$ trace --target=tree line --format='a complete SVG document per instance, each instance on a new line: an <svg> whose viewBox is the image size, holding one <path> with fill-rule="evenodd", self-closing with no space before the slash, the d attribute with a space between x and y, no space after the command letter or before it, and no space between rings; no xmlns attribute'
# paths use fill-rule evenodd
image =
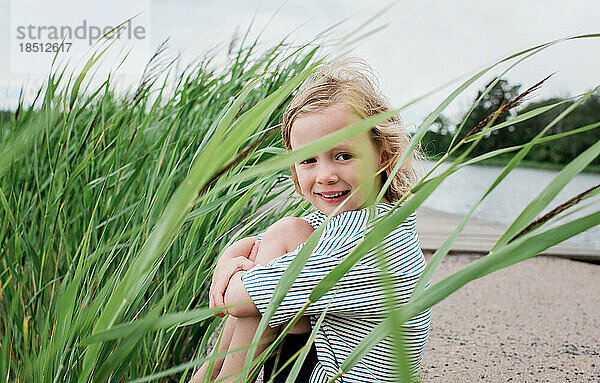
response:
<svg viewBox="0 0 600 383"><path fill-rule="evenodd" d="M477 125L503 105L518 96L523 86L510 84L506 79L500 79L494 86L489 93L485 95L469 116L467 110L455 125L448 117L441 115L435 122L431 130L427 132L422 141L422 147L428 157L435 158L445 153L456 135L456 142L461 139ZM553 97L527 103L519 108L518 115L538 108L564 101L564 103L544 113L527 120L493 131L485 136L470 154L471 158L490 151L522 144L532 139L560 114L575 102L565 98ZM600 129L596 128L588 131L533 146L523 161L542 167L550 167L564 165L600 139ZM600 121L600 94L595 94L572 111L545 134L549 135L569 131ZM496 125L509 120L518 114L513 111L499 116L494 123ZM600 158L596 158L590 166L590 170L600 170ZM510 159L511 153L498 156L495 162L506 162ZM485 89L496 80L492 81L479 91L474 101L483 94ZM466 118L465 124L457 134L456 130Z"/></svg>

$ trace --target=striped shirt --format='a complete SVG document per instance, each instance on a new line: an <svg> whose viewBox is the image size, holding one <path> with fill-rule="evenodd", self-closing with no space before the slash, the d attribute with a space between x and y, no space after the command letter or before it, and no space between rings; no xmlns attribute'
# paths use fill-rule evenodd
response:
<svg viewBox="0 0 600 383"><path fill-rule="evenodd" d="M326 382L338 372L342 362L366 335L389 314L381 282L381 270L376 252L381 251L392 273L397 286L396 295L400 304L407 302L417 281L426 266L415 228L415 216L413 212L404 222L387 235L380 245L366 254L334 287L319 300L308 307L305 313L314 327L319 314L329 307L315 340L315 344L319 360L312 373L310 383ZM305 305L313 288L346 257L364 236L368 218L368 208L345 212L332 217L304 267L269 323L270 327L276 327L290 320ZM395 366L395 353L391 335L378 343L349 371L343 374L336 382L394 382L398 379L393 373ZM242 274L242 280L247 291L260 312L264 314L278 281L303 245L264 265L258 265ZM429 309L403 324L407 355L414 372L418 370L429 332L430 314ZM317 211L304 217L315 229L327 218L327 214ZM393 205L381 203L374 208L378 217L389 211Z"/></svg>

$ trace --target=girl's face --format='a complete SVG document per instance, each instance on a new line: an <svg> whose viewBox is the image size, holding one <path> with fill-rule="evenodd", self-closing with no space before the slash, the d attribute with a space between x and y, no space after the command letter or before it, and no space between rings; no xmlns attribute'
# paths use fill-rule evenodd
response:
<svg viewBox="0 0 600 383"><path fill-rule="evenodd" d="M301 195L322 212L329 214L344 200L349 199L338 213L360 209L366 205L367 197L378 191L381 186L378 181L380 177L373 178L375 174L382 164L380 151L365 132L326 151L298 163L293 166L298 182L296 186ZM311 112L300 115L293 124L290 133L290 143L293 150L298 149L310 143L359 121L359 117L349 111L342 105L337 104L319 112ZM360 190L351 197L349 196L364 182Z"/></svg>

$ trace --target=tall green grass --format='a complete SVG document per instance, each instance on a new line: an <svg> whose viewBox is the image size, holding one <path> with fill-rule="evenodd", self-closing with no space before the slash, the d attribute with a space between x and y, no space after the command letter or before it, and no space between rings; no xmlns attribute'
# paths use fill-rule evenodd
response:
<svg viewBox="0 0 600 383"><path fill-rule="evenodd" d="M81 342L92 334L134 319L148 319L207 305L207 289L213 264L221 248L241 235L260 230L281 215L298 214L303 210L296 201L260 210L278 194L291 193L283 175L276 173L223 186L232 176L282 152L277 133L270 128L279 122L282 103L294 87L286 81L304 71L315 53L308 48L295 55L292 48L280 46L263 53L258 52L254 42L235 51L224 68L216 70L208 58L178 74L176 89L166 97L168 83L153 84L144 78L135 94L119 96L111 90L110 79L82 94L92 64L70 78L64 71L51 73L44 91L32 107L20 106L15 118L0 125L1 148L0 219L0 242L2 249L0 295L0 332L1 336L0 381L84 381L91 375L97 381L143 376L183 362L197 354L212 322L204 311L193 316L197 325L180 327L178 321L153 333L156 323L138 327L125 341L110 341L103 344ZM249 147L253 149L229 164L238 152ZM215 179L211 177L228 165L229 169Z"/></svg>
<svg viewBox="0 0 600 383"><path fill-rule="evenodd" d="M0 274L0 379L4 381L34 382L153 380L185 381L202 360L202 352L217 323L207 308L207 290L215 260L226 244L262 229L281 216L302 214L308 206L286 197L292 193L287 172L289 165L367 130L390 115L380 115L358 123L291 154L283 151L276 127L283 108L295 89L313 71L323 54L319 46L290 47L282 43L261 54L254 40L233 51L224 67L216 70L209 57L175 75L176 89L169 91L168 79L146 73L135 93L119 97L113 90L110 77L94 89L88 79L98 57L93 57L82 71L71 74L63 70L54 70L32 106L20 105L13 119L0 122L0 238L2 270ZM600 211L547 230L545 221L531 229L530 225L564 185L600 153L600 144L596 143L563 169L554 181L524 211L487 256L428 289L424 288L475 208L434 255L410 302L396 310L344 361L341 373L348 370L378 340L392 335L398 324L441 300L469 281L527 258L600 222ZM494 127L494 116L476 132L447 150L458 155L452 166L438 177L427 177L413 189L412 195L380 221L343 264L318 285L310 296L311 303L319 299L366 253L422 203L446 177L464 165L495 157L500 151L466 161L466 154ZM515 155L481 200L501 181L536 143L560 138L578 131L548 137L543 134L592 93L579 96L577 101L528 144L501 150ZM458 95L497 66L493 65L477 73L460 85L423 121L410 143L414 149L430 125ZM276 294L281 299L318 240L318 229L297 256ZM509 64L508 70L526 58L563 41L555 41L509 56L497 64ZM271 303L259 326L264 329L277 304ZM406 379L411 379L405 360L399 359L397 368ZM248 360L242 377L255 375L258 369ZM401 336L394 336L399 351L403 348ZM599 123L578 130L597 129ZM580 199L596 195L594 189ZM277 199L272 208L263 208Z"/></svg>

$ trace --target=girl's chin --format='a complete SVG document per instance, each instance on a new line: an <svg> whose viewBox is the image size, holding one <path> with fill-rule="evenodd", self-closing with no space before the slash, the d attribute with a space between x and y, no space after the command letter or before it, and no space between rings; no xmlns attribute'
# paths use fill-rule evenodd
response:
<svg viewBox="0 0 600 383"><path fill-rule="evenodd" d="M339 204L334 206L328 205L324 206L322 205L317 209L321 210L324 213L328 215L334 212L337 208ZM348 211L357 210L357 209L351 207L349 203L347 203L338 210L335 214L336 215L343 213Z"/></svg>

